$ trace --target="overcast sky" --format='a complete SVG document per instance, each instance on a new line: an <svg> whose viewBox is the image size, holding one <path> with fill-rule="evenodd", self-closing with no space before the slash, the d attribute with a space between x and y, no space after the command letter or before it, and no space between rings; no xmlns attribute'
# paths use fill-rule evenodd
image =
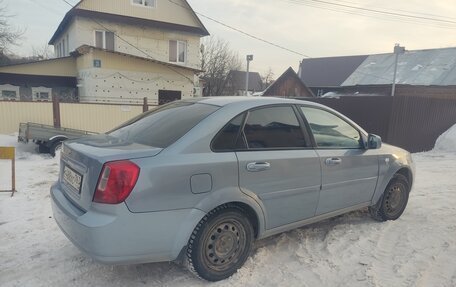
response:
<svg viewBox="0 0 456 287"><path fill-rule="evenodd" d="M399 43L410 50L456 46L456 24L445 24L446 28L436 27L439 23L431 23L423 20L422 23L407 23L411 20L393 18L384 15L364 16L340 13L343 8L325 5L324 9L304 5L317 5L311 0L188 0L194 10L252 34L311 57L318 57L381 53L391 52L395 43ZM46 44L70 7L61 0L2 0L8 7L10 14L15 14L10 23L27 29L21 46L11 48L16 53L22 55L31 54L32 46L42 46ZM255 40L201 17L201 19L211 34L229 41L233 50L237 50L244 60L246 54L254 54L255 58L251 65L251 70L264 73L270 66L277 77L290 66L297 70L302 57ZM427 18L443 17L456 23L456 5L454 0L438 0L434 1L418 0L399 1L395 0L327 0L333 2L372 9L381 9L399 13L411 13ZM360 13L360 10L349 10L350 13ZM73 4L78 0L68 0Z"/></svg>

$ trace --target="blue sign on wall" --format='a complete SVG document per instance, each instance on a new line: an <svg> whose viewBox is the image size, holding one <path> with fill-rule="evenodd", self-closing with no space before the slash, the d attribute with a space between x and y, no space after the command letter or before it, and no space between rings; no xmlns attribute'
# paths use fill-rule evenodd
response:
<svg viewBox="0 0 456 287"><path fill-rule="evenodd" d="M93 61L93 66L96 68L101 68L101 60L96 59L94 60Z"/></svg>

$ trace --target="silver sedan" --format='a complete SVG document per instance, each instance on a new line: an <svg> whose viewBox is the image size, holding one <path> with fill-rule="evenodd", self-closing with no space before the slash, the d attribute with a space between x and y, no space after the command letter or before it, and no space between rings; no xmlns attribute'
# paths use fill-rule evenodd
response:
<svg viewBox="0 0 456 287"><path fill-rule="evenodd" d="M341 114L324 106L306 101L271 98L222 97L186 100L167 104L137 117L106 134L68 141L63 145L59 180L50 189L55 220L63 232L81 250L97 261L112 264L123 264L168 261L184 262L191 272L206 280L215 281L229 277L241 267L251 253L253 241L355 210L368 207L373 219L380 221L395 220L405 211L414 176L414 169L410 154L405 150L382 143L380 137L367 133L359 126Z"/></svg>

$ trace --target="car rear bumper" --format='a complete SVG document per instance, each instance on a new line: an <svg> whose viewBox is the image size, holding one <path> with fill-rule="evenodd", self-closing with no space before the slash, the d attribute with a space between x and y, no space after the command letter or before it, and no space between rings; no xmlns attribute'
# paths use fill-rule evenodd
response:
<svg viewBox="0 0 456 287"><path fill-rule="evenodd" d="M188 209L143 213L131 213L124 203L117 205L106 205L94 203L89 211L85 212L76 207L62 192L57 182L51 188L51 198L54 217L58 225L65 235L82 251L99 262L109 264L125 264L170 261L176 260L183 247L185 247L193 229L205 213L196 209Z"/></svg>

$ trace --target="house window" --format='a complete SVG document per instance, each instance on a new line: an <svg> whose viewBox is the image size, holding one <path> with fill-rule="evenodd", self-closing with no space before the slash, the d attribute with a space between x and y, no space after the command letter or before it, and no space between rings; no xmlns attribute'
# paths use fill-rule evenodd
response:
<svg viewBox="0 0 456 287"><path fill-rule="evenodd" d="M132 0L131 4L141 6L149 8L155 8L156 6L156 0Z"/></svg>
<svg viewBox="0 0 456 287"><path fill-rule="evenodd" d="M114 51L115 49L115 44L114 42L115 36L114 32L106 31L95 31L95 46L98 48Z"/></svg>
<svg viewBox="0 0 456 287"><path fill-rule="evenodd" d="M16 91L8 90L2 90L1 94L2 100L16 100L17 98L17 93Z"/></svg>
<svg viewBox="0 0 456 287"><path fill-rule="evenodd" d="M186 62L187 54L187 43L183 41L179 41L171 40L169 42L169 62L181 63L185 63Z"/></svg>
<svg viewBox="0 0 456 287"><path fill-rule="evenodd" d="M64 38L62 41L62 56L66 56L66 43Z"/></svg>
<svg viewBox="0 0 456 287"><path fill-rule="evenodd" d="M70 47L69 38L69 34L66 35L66 41L67 45L66 49L67 48L65 52L66 52L66 56L69 56L70 54L70 49L69 45Z"/></svg>
<svg viewBox="0 0 456 287"><path fill-rule="evenodd" d="M16 100L20 100L19 91L20 87L7 84L5 85L0 85L0 100L9 100L7 101Z"/></svg>
<svg viewBox="0 0 456 287"><path fill-rule="evenodd" d="M57 57L61 57L61 43L58 43L56 46L55 51L56 49L56 55Z"/></svg>
<svg viewBox="0 0 456 287"><path fill-rule="evenodd" d="M32 92L33 100L36 101L51 101L52 90L51 88L41 87L34 87L32 88Z"/></svg>

